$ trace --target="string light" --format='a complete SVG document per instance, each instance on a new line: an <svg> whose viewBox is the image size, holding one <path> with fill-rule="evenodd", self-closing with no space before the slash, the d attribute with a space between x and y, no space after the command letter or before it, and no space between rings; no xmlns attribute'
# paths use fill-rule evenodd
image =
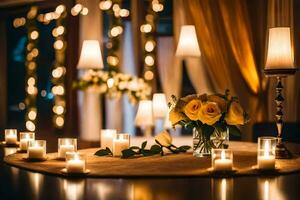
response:
<svg viewBox="0 0 300 200"><path fill-rule="evenodd" d="M154 78L154 73L156 62L155 58L156 52L156 45L155 34L157 23L158 12L162 12L164 8L163 1L161 0L151 0L149 4L145 18L145 23L141 25L140 30L143 35L142 39L144 48L145 49L144 54L144 77L150 86L151 85Z"/></svg>
<svg viewBox="0 0 300 200"><path fill-rule="evenodd" d="M111 0L107 0L105 1L101 1L99 4L99 8L102 10L109 10L110 9L112 5L112 1Z"/></svg>

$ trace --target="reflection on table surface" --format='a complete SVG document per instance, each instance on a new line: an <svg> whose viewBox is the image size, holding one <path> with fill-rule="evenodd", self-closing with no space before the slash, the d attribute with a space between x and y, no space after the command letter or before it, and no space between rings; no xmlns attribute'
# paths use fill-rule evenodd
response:
<svg viewBox="0 0 300 200"><path fill-rule="evenodd" d="M255 199L270 200L299 199L300 195L299 185L300 183L300 174L294 174L282 176L266 177L248 177L226 178L133 178L123 179L117 178L111 179L107 178L103 179L68 179L31 172L9 166L3 163L3 156L14 152L13 148L7 149L3 147L0 151L1 160L0 163L0 191L1 199L28 199L32 200L43 199L41 200L54 199L78 200L85 199L99 199L104 200L111 199L115 200L122 199L153 200L160 199L170 199L174 200L181 199L205 199L203 200L216 199L224 200L233 199Z"/></svg>

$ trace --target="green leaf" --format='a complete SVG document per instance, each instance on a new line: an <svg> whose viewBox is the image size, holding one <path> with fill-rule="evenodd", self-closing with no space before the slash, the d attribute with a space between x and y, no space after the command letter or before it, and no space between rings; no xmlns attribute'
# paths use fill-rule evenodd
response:
<svg viewBox="0 0 300 200"><path fill-rule="evenodd" d="M157 154L161 152L162 150L162 148L158 145L152 145L150 149L151 152L155 154Z"/></svg>
<svg viewBox="0 0 300 200"><path fill-rule="evenodd" d="M177 148L179 151L180 152L185 152L191 148L190 146L184 145L182 146L181 146Z"/></svg>
<svg viewBox="0 0 300 200"><path fill-rule="evenodd" d="M141 146L141 149L145 149L146 145L147 145L147 141L144 141Z"/></svg>
<svg viewBox="0 0 300 200"><path fill-rule="evenodd" d="M136 154L135 151L134 151L131 149L125 149L127 150L124 150L123 149L122 154L121 158L125 159L133 156Z"/></svg>
<svg viewBox="0 0 300 200"><path fill-rule="evenodd" d="M241 137L241 132L237 127L232 125L228 125L229 131L230 134L237 137Z"/></svg>
<svg viewBox="0 0 300 200"><path fill-rule="evenodd" d="M151 156L155 154L150 150L144 149L143 149L142 148L141 153L143 156Z"/></svg>
<svg viewBox="0 0 300 200"><path fill-rule="evenodd" d="M101 149L97 151L94 155L99 156L103 156L112 155L112 153L109 148L105 148L107 149Z"/></svg>

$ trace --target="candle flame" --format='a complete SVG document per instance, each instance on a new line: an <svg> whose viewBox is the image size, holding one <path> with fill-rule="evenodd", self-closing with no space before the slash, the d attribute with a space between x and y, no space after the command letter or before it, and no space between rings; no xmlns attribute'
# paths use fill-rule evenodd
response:
<svg viewBox="0 0 300 200"><path fill-rule="evenodd" d="M265 157L269 157L269 153L270 147L269 141L267 140L264 145L264 155Z"/></svg>
<svg viewBox="0 0 300 200"><path fill-rule="evenodd" d="M221 156L221 160L227 159L226 158L225 151L223 150L222 149Z"/></svg>

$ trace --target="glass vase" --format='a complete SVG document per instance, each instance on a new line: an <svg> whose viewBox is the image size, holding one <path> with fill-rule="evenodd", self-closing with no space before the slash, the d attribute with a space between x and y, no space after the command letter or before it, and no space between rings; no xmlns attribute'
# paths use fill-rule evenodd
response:
<svg viewBox="0 0 300 200"><path fill-rule="evenodd" d="M229 134L228 127L224 130L214 129L214 132L208 138L207 134L203 133L202 129L200 128L194 128L193 131L193 156L198 157L210 156L212 148L218 149L223 148L228 148Z"/></svg>

